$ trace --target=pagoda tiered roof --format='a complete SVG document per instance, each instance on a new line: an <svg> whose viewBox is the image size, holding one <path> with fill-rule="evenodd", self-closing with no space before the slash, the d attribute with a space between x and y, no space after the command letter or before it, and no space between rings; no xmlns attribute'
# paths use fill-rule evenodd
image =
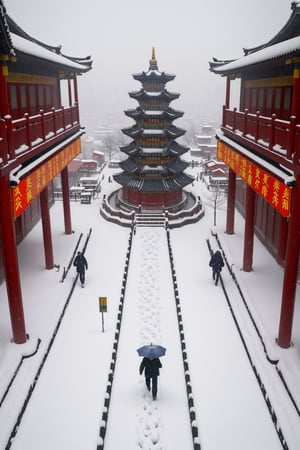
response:
<svg viewBox="0 0 300 450"><path fill-rule="evenodd" d="M144 71L140 73L133 74L133 78L143 84L146 82L150 81L150 82L154 81L155 82L159 81L159 83L163 84L163 85L170 81L171 81L175 78L175 74L168 74L164 72L160 72L158 69L157 60L156 60L154 48L152 50L152 57L150 61L149 62L149 68L147 72Z"/></svg>
<svg viewBox="0 0 300 450"><path fill-rule="evenodd" d="M149 110L138 107L139 108L133 109L129 109L125 111L125 114L129 117L135 120L145 118L158 117L162 119L167 119L174 120L183 116L184 112L168 107L167 109L163 110Z"/></svg>
<svg viewBox="0 0 300 450"><path fill-rule="evenodd" d="M170 125L167 129L149 128L143 128L137 125L133 125L132 127L122 129L122 132L126 135L135 139L139 137L160 136L168 137L166 136L168 136L174 139L175 139L185 134L186 131L180 128L173 125Z"/></svg>
<svg viewBox="0 0 300 450"><path fill-rule="evenodd" d="M177 190L189 184L193 181L192 177L182 172L178 174L170 176L156 178L156 179L138 176L138 177L126 172L123 172L115 175L114 176L115 181L122 185L126 187L137 191L152 192L168 192L172 191Z"/></svg>
<svg viewBox="0 0 300 450"><path fill-rule="evenodd" d="M136 80L141 82L142 84L147 81L152 80L150 81L155 80L155 81L159 80L162 84L166 84L167 82L172 81L175 77L176 76L172 74L168 74L164 72L161 72L157 70L148 70L150 71L133 74L133 78Z"/></svg>
<svg viewBox="0 0 300 450"><path fill-rule="evenodd" d="M138 145L134 140L128 144L124 146L120 147L120 152L121 151L130 156L133 156L147 154L165 154L163 155L170 154L180 156L187 152L189 148L180 144L176 142L173 142L169 145L165 147L142 147Z"/></svg>
<svg viewBox="0 0 300 450"><path fill-rule="evenodd" d="M172 160L164 164L150 164L145 165L129 157L128 159L119 163L120 168L126 172L135 173L142 173L146 171L153 172L168 173L169 171L173 173L178 173L186 169L188 165L188 163L179 159Z"/></svg>
<svg viewBox="0 0 300 450"><path fill-rule="evenodd" d="M178 93L172 93L168 91L165 89L162 91L147 91L143 89L140 89L142 90L130 92L129 95L132 98L138 101L143 101L151 99L153 99L161 101L166 101L170 102L178 98L179 98L180 94Z"/></svg>

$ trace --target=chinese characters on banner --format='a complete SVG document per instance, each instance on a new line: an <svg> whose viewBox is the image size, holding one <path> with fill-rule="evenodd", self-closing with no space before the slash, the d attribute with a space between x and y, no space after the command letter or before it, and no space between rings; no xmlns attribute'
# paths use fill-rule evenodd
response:
<svg viewBox="0 0 300 450"><path fill-rule="evenodd" d="M19 184L12 189L12 194L13 214L15 218L19 216L33 200L68 164L71 161L81 152L81 144L80 139L77 139L41 166L19 182Z"/></svg>
<svg viewBox="0 0 300 450"><path fill-rule="evenodd" d="M268 173L268 172L249 161L248 159L236 152L219 140L217 146L217 157L224 162L258 194L273 206L282 216L287 217L290 215L291 192L291 188L286 185L282 182Z"/></svg>

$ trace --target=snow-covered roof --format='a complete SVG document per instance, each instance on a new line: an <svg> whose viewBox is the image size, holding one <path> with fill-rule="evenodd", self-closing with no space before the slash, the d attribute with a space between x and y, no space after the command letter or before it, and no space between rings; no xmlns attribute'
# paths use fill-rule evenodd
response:
<svg viewBox="0 0 300 450"><path fill-rule="evenodd" d="M9 31L9 27L6 18L6 10L3 4L2 0L0 0L0 48L3 53L10 54L14 54L13 48L12 47L12 43Z"/></svg>
<svg viewBox="0 0 300 450"><path fill-rule="evenodd" d="M93 153L93 154L103 156L104 154L104 153L98 150L94 150Z"/></svg>
<svg viewBox="0 0 300 450"><path fill-rule="evenodd" d="M277 34L266 43L260 45L249 49L244 49L244 56L235 60L219 60L215 58L209 63L210 67L210 70L218 74L234 74L243 71L244 68L250 67L263 62L271 61L276 59L289 57L299 53L300 49L300 38L299 34L300 24L300 2L292 2L291 7L292 13L287 22Z"/></svg>
<svg viewBox="0 0 300 450"><path fill-rule="evenodd" d="M140 73L137 73L133 74L133 78L143 83L148 80L146 79L158 79L164 84L169 81L173 80L175 77L175 75L159 71L157 62L155 54L155 50L153 46L152 51L152 56L149 62L149 67L147 72L144 71Z"/></svg>
<svg viewBox="0 0 300 450"><path fill-rule="evenodd" d="M148 135L149 133L149 135L156 134L154 135L161 134L165 134L165 130L161 129L144 129L143 132L144 135Z"/></svg>
<svg viewBox="0 0 300 450"><path fill-rule="evenodd" d="M87 71L88 69L87 67L75 62L60 54L55 53L35 43L13 33L11 33L11 36L14 49L20 52L28 55L37 57L41 59L53 62L57 64L65 66L69 68L74 69L78 71Z"/></svg>
<svg viewBox="0 0 300 450"><path fill-rule="evenodd" d="M66 68L78 72L85 72L91 69L92 60L91 60L90 56L82 58L68 56L63 54L61 51L61 46L52 46L41 41L31 36L27 33L18 25L14 21L7 13L2 1L0 0L0 48L1 52L7 53L18 57L18 53L20 53L59 65L60 67Z"/></svg>
<svg viewBox="0 0 300 450"><path fill-rule="evenodd" d="M200 140L207 139L205 140L209 139L212 139L212 135L202 135L196 134L196 138Z"/></svg>
<svg viewBox="0 0 300 450"><path fill-rule="evenodd" d="M154 153L152 154L159 153L165 153L165 148L147 148L143 147L141 148L142 152L142 153L149 154L147 153L151 154Z"/></svg>
<svg viewBox="0 0 300 450"><path fill-rule="evenodd" d="M253 53L245 55L241 58L231 62L225 64L218 67L214 67L213 71L220 74L231 73L241 69L247 67L263 62L282 57L286 57L292 54L300 51L300 35L287 41L281 42L270 47L263 48L263 49Z"/></svg>

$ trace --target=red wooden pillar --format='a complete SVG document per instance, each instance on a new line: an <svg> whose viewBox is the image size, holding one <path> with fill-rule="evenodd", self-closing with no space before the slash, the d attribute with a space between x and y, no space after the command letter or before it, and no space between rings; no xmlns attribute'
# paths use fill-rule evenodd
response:
<svg viewBox="0 0 300 450"><path fill-rule="evenodd" d="M243 269L244 271L248 272L252 271L253 257L254 230L254 225L255 203L255 191L251 189L248 184L246 187L246 202L245 221L244 244Z"/></svg>
<svg viewBox="0 0 300 450"><path fill-rule="evenodd" d="M75 102L78 106L79 101L78 96L78 91L77 78L75 73L73 78L74 92L74 96Z"/></svg>
<svg viewBox="0 0 300 450"><path fill-rule="evenodd" d="M227 203L227 214L226 229L226 233L230 235L234 234L234 223L235 207L235 203L236 181L236 176L235 172L231 169L229 168L228 186Z"/></svg>
<svg viewBox="0 0 300 450"><path fill-rule="evenodd" d="M0 219L2 235L3 257L7 291L12 328L13 336L13 341L18 344L26 343L26 337L25 322L23 308L21 287L19 270L17 252L17 248L13 218L12 214L11 201L9 187L9 181L8 177L0 177Z"/></svg>
<svg viewBox="0 0 300 450"><path fill-rule="evenodd" d="M66 166L62 171L61 174L62 191L63 199L64 220L65 226L65 234L72 234L71 213L70 209L69 188L68 170Z"/></svg>
<svg viewBox="0 0 300 450"><path fill-rule="evenodd" d="M72 106L72 95L71 80L69 77L67 81L68 85L68 98L69 106Z"/></svg>
<svg viewBox="0 0 300 450"><path fill-rule="evenodd" d="M40 194L41 215L42 217L43 239L44 243L45 261L46 269L53 269L54 265L53 250L52 242L51 225L50 219L49 204L48 187L46 187Z"/></svg>
<svg viewBox="0 0 300 450"><path fill-rule="evenodd" d="M283 265L284 263L285 258L287 241L288 227L288 222L286 217L281 216L280 218L279 237L277 251L276 260L279 265Z"/></svg>
<svg viewBox="0 0 300 450"><path fill-rule="evenodd" d="M295 186L292 191L291 219L290 217L288 236L285 267L283 285L283 286L280 321L279 326L278 342L279 346L286 348L290 347L291 343L295 299L297 283L298 265L300 246L300 177L298 175Z"/></svg>
<svg viewBox="0 0 300 450"><path fill-rule="evenodd" d="M78 123L80 123L79 110L79 104L78 91L78 87L76 74L75 73L73 78L74 92L74 98L77 109L77 119Z"/></svg>
<svg viewBox="0 0 300 450"><path fill-rule="evenodd" d="M8 98L7 81L8 70L7 65L3 63L3 64L0 68L0 93L1 91L0 100L0 115L3 119L5 116L10 114L9 102ZM6 55L2 55L3 58Z"/></svg>
<svg viewBox="0 0 300 450"><path fill-rule="evenodd" d="M226 83L226 89L225 106L228 110L230 106L230 76L227 76Z"/></svg>
<svg viewBox="0 0 300 450"><path fill-rule="evenodd" d="M300 101L300 70L298 67L294 68L293 76L294 80L293 91L292 103L291 112L291 116L295 116L298 122L300 115L299 107Z"/></svg>

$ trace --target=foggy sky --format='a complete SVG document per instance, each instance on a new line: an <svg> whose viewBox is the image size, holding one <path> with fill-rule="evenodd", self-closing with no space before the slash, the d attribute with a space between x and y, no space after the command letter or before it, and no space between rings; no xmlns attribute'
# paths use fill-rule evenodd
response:
<svg viewBox="0 0 300 450"><path fill-rule="evenodd" d="M93 130L99 126L105 126L112 121L114 125L131 126L134 122L125 116L123 110L137 107L137 102L129 98L128 91L140 90L140 83L132 79L132 73L147 71L153 46L155 47L159 70L175 74L176 78L166 86L169 91L181 93L180 98L171 103L173 108L185 111L184 120L193 122L196 127L207 121L215 121L219 123L225 95L225 80L209 71L209 61L214 57L225 59L237 58L243 55L242 48L253 47L268 41L284 26L291 13L291 0L152 0L148 1L136 0L4 0L8 14L29 34L51 45L62 45L62 53L72 56L84 56L91 55L93 60L93 70L79 78L79 96L82 124L86 126L88 134L93 134Z"/></svg>

